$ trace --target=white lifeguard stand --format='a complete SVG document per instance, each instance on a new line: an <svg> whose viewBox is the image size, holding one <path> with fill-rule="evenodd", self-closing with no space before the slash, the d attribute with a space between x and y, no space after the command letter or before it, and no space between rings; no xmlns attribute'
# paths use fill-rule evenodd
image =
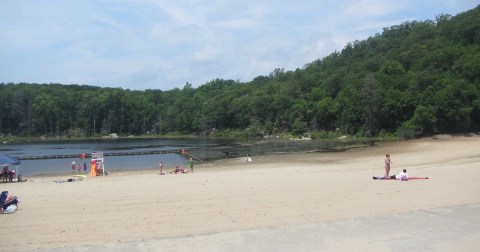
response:
<svg viewBox="0 0 480 252"><path fill-rule="evenodd" d="M105 168L104 161L103 152L95 152L91 154L92 168L91 174L97 176L97 170L100 170L100 168L102 172L102 176L105 176ZM94 165L95 164L97 165Z"/></svg>

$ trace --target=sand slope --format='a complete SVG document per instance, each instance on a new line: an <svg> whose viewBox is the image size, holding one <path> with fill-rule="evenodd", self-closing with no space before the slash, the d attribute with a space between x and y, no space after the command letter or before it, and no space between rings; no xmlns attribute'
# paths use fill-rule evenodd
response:
<svg viewBox="0 0 480 252"><path fill-rule="evenodd" d="M480 203L480 185L478 181L480 174L480 136L427 139L390 143L381 143L373 147L354 149L345 152L294 154L253 157L253 162L244 162L237 159L222 160L212 163L196 166L193 174L170 175L158 176L156 172L124 173L112 172L111 176L92 178L70 183L53 183L54 178L34 178L25 183L0 184L2 190L7 190L21 198L20 209L16 214L1 216L3 225L9 227L0 231L3 241L0 245L0 251L28 251L38 249L63 248L67 250L84 246L111 246L125 242L137 242L187 236L314 224L361 218L371 218L415 211ZM406 168L411 176L429 176L430 180L392 181L374 181L370 177L383 174L383 159L386 152L392 155L392 171L397 174L400 169Z"/></svg>

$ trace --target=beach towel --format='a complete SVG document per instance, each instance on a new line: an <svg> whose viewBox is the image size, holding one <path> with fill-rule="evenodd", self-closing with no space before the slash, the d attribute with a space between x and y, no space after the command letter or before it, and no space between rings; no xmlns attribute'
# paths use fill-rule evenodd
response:
<svg viewBox="0 0 480 252"><path fill-rule="evenodd" d="M396 179L386 178L382 176L373 176L372 178L375 180L390 180L397 181L401 181L403 180ZM427 177L409 177L408 180L413 180L426 179L430 179Z"/></svg>
<svg viewBox="0 0 480 252"><path fill-rule="evenodd" d="M83 181L83 179L81 178L69 178L67 179L58 179L53 181L56 183L61 183L70 182Z"/></svg>

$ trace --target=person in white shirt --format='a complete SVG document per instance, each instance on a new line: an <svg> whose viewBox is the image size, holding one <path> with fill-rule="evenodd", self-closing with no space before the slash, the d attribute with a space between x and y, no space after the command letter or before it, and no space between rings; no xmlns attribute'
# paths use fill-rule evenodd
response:
<svg viewBox="0 0 480 252"><path fill-rule="evenodd" d="M397 175L394 175L390 176L390 179L402 180L403 181L408 181L408 176L407 171L406 169L402 169L404 170Z"/></svg>

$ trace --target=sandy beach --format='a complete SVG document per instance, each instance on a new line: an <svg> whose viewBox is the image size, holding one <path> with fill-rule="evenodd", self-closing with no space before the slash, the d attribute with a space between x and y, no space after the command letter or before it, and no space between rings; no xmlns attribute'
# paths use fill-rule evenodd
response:
<svg viewBox="0 0 480 252"><path fill-rule="evenodd" d="M82 181L62 183L52 182L59 177L34 177L23 183L0 183L0 188L18 196L20 200L19 210L13 214L0 216L2 222L0 251L319 251L416 251L476 251L480 245L480 135L465 136L446 136L435 139L426 139L398 142L381 142L372 147L357 148L342 152L289 154L252 157L252 163L236 158L195 165L194 173L157 175L158 171L118 172L112 167L110 175L105 177L87 177ZM394 181L376 181L371 177L384 175L384 156L389 152L393 161L391 174L407 169L410 176L430 177L426 180ZM63 179L71 178L70 174L64 174Z"/></svg>

